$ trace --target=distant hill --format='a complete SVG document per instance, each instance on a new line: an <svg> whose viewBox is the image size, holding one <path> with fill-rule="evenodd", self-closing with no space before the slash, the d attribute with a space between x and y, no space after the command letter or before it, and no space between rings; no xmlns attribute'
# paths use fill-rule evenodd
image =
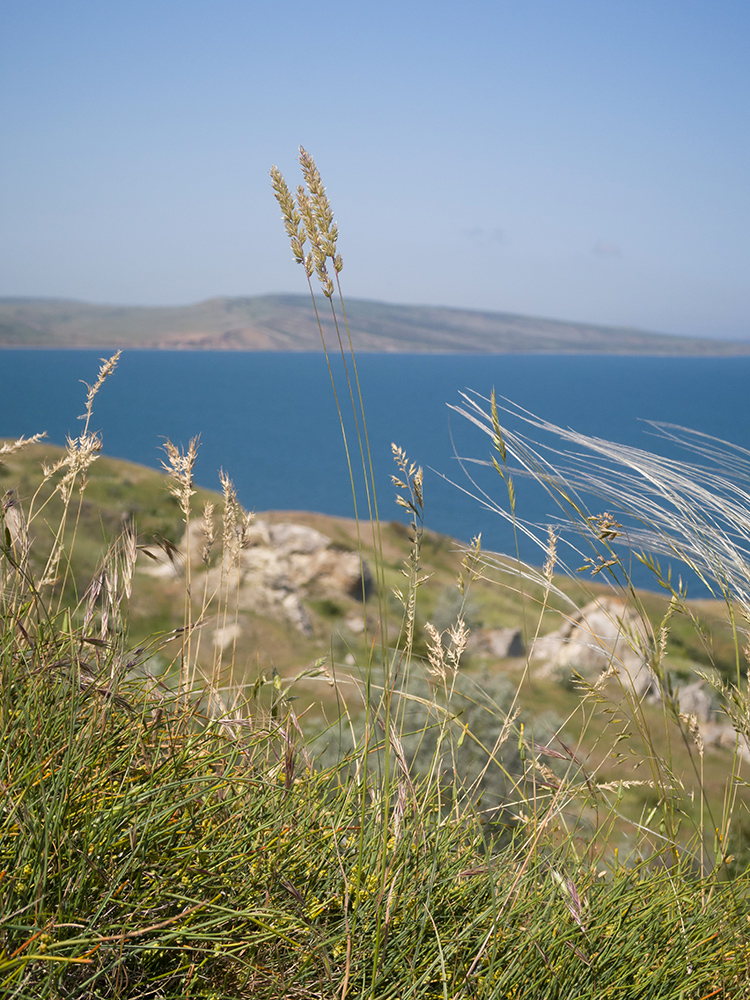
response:
<svg viewBox="0 0 750 1000"><path fill-rule="evenodd" d="M0 348L53 348L314 351L321 350L320 336L308 295L269 295L249 298L218 298L187 306L157 307L110 306L55 299L0 299ZM438 307L393 305L379 302L352 299L347 301L347 313L355 349L361 352L572 353L680 355L733 355L750 353L750 342L735 342L651 333L635 329L602 326L509 314ZM336 343L332 322L326 320L324 326L329 345Z"/></svg>

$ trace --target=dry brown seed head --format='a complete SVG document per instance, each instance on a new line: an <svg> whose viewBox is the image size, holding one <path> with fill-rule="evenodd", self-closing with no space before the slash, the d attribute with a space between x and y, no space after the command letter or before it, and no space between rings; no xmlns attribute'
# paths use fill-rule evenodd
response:
<svg viewBox="0 0 750 1000"><path fill-rule="evenodd" d="M303 248L306 238L302 226L302 220L295 204L294 199L281 172L273 165L271 169L272 185L274 193L281 210L286 232L290 239L293 255L297 263L304 263L304 253Z"/></svg>
<svg viewBox="0 0 750 1000"><path fill-rule="evenodd" d="M312 205L312 209L325 254L333 260L336 256L336 244L338 237L338 228L334 221L334 215L319 172L313 158L301 145L299 151L299 158Z"/></svg>
<svg viewBox="0 0 750 1000"><path fill-rule="evenodd" d="M170 493L177 499L183 514L187 517L190 511L190 497L195 494L193 474L199 443L199 438L195 437L190 440L186 453L176 447L168 438L163 448L167 455L167 462L162 461L162 466L174 482L169 487Z"/></svg>
<svg viewBox="0 0 750 1000"><path fill-rule="evenodd" d="M123 545L124 569L123 573L124 581L124 592L127 599L130 599L132 591L132 583L137 555L137 536L132 524L125 531L123 535Z"/></svg>
<svg viewBox="0 0 750 1000"><path fill-rule="evenodd" d="M272 181L272 188L277 201L281 210L287 232L296 230L295 220L296 210L295 212L294 200L283 176L279 169L273 164L270 169L270 174Z"/></svg>
<svg viewBox="0 0 750 1000"><path fill-rule="evenodd" d="M232 481L225 472L221 469L220 476L224 501L222 538L223 556L225 566L238 558L242 548L246 547L249 528L253 515L249 515L244 512L237 498L236 489Z"/></svg>
<svg viewBox="0 0 750 1000"><path fill-rule="evenodd" d="M325 197L325 191L320 174L313 158L300 144L299 151L299 160L304 178L308 188L312 195Z"/></svg>
<svg viewBox="0 0 750 1000"><path fill-rule="evenodd" d="M98 435L85 432L77 438L66 438L66 453L59 467L64 467L68 470L59 483L57 488L64 502L68 502L77 477L79 481L79 489L81 493L85 487L87 470L96 459L102 447L101 440Z"/></svg>
<svg viewBox="0 0 750 1000"><path fill-rule="evenodd" d="M315 272L325 294L330 300L333 296L334 286L326 268L326 260L330 257L337 275L343 269L343 261L337 250L338 228L318 170L312 157L304 148L299 146L299 158L306 186L298 185L296 203L279 169L272 165L270 172L274 194L281 208L286 231L290 239L293 256L297 262L303 264L308 278ZM304 244L309 241L311 249L305 255Z"/></svg>
<svg viewBox="0 0 750 1000"><path fill-rule="evenodd" d="M461 657L468 643L469 630L460 616L454 626L452 625L449 632L450 640L449 658L455 671L458 669Z"/></svg>
<svg viewBox="0 0 750 1000"><path fill-rule="evenodd" d="M22 436L14 442L6 442L0 446L0 455L11 454L23 448L37 443L47 436L45 431L28 438Z"/></svg>
<svg viewBox="0 0 750 1000"><path fill-rule="evenodd" d="M222 492L225 506L233 506L237 504L237 500L236 489L232 481L224 470L220 469L219 476L222 488Z"/></svg>
<svg viewBox="0 0 750 1000"><path fill-rule="evenodd" d="M704 744L697 717L695 713L680 713L679 717L687 726L689 734L696 746L701 757L703 757L704 751Z"/></svg>
<svg viewBox="0 0 750 1000"><path fill-rule="evenodd" d="M101 364L96 382L92 386L85 382L84 383L87 387L86 413L81 415L80 419L88 420L91 415L94 397L98 392L104 382L113 371L121 355L121 351L119 349L115 354L108 359L101 359Z"/></svg>
<svg viewBox="0 0 750 1000"><path fill-rule="evenodd" d="M305 239L303 235L301 238L295 235L291 237L291 247L295 261L300 264L304 264L305 256L303 246Z"/></svg>
<svg viewBox="0 0 750 1000"><path fill-rule="evenodd" d="M317 232L317 223L315 217L311 200L304 187L300 185L297 189L297 203L302 224L303 224L306 236L310 241L313 248L315 247Z"/></svg>
<svg viewBox="0 0 750 1000"><path fill-rule="evenodd" d="M212 547L215 540L215 529L213 516L214 512L214 504L207 502L204 506L203 515L201 525L201 530L203 537L203 544L201 550L201 559L204 564L208 565L209 560Z"/></svg>
<svg viewBox="0 0 750 1000"><path fill-rule="evenodd" d="M405 453L402 448L393 443L392 442L391 447L394 460L398 466L402 471L406 470L408 462Z"/></svg>
<svg viewBox="0 0 750 1000"><path fill-rule="evenodd" d="M247 548L249 541L249 531L255 520L255 516L254 512L247 512L242 509L239 523L238 544L241 549Z"/></svg>
<svg viewBox="0 0 750 1000"><path fill-rule="evenodd" d="M553 575L554 569L557 559L557 552L558 530L548 526L548 536L547 557L544 564L543 573L546 580L550 581Z"/></svg>
<svg viewBox="0 0 750 1000"><path fill-rule="evenodd" d="M445 652L441 635L431 622L426 622L424 628L428 635L427 644L429 672L433 678L445 682L446 678Z"/></svg>
<svg viewBox="0 0 750 1000"><path fill-rule="evenodd" d="M62 457L50 466L45 462L42 463L42 468L44 479L47 480L50 478L66 465L66 457Z"/></svg>
<svg viewBox="0 0 750 1000"><path fill-rule="evenodd" d="M39 584L40 587L47 586L54 586L58 581L58 568L63 552L62 546L58 544L53 551L48 562L45 573Z"/></svg>
<svg viewBox="0 0 750 1000"><path fill-rule="evenodd" d="M313 207L316 219L321 230L328 236L332 237L337 234L337 227L335 226L333 212L323 188L323 195L316 192L312 194Z"/></svg>
<svg viewBox="0 0 750 1000"><path fill-rule="evenodd" d="M9 534L11 546L22 559L29 552L30 542L26 519L15 490L9 490L4 495L0 504L0 526Z"/></svg>
<svg viewBox="0 0 750 1000"><path fill-rule="evenodd" d="M586 519L592 530L601 541L610 541L618 537L623 533L619 530L623 527L613 516L610 512L604 512Z"/></svg>
<svg viewBox="0 0 750 1000"><path fill-rule="evenodd" d="M418 507L422 508L424 504L423 501L423 471L421 467L419 467L414 474L412 480L416 503Z"/></svg>

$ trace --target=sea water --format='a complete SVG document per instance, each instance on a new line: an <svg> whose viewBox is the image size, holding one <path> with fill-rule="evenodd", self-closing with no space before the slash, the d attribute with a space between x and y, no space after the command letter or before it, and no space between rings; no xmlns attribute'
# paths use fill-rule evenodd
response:
<svg viewBox="0 0 750 1000"><path fill-rule="evenodd" d="M196 477L200 485L217 489L220 467L232 477L243 505L253 510L311 510L350 517L355 511L337 407L341 407L362 515L367 511L359 473L361 458L346 380L360 379L381 520L404 520L403 510L394 503L392 441L425 470L425 526L465 542L481 532L485 548L513 552L513 528L486 503L509 507L506 488L495 471L486 465L493 447L489 438L449 407L461 403L461 391L472 390L488 398L491 391L556 424L617 442L665 451L665 444L652 436L651 420L690 427L750 449L750 409L747 396L750 357L716 358L547 355L462 355L360 354L355 371L334 360L335 395L324 356L320 353L148 352L127 350L94 402L93 428L101 431L106 454L160 468L165 438L183 446L199 434L201 442ZM80 432L86 389L82 382L95 382L101 351L7 350L0 352L0 438L45 431L56 444ZM548 495L516 478L518 516L541 525L557 522L561 513ZM541 551L522 539L521 557L538 564L544 560ZM484 491L486 505L468 495ZM643 572L637 582L647 585L650 578Z"/></svg>

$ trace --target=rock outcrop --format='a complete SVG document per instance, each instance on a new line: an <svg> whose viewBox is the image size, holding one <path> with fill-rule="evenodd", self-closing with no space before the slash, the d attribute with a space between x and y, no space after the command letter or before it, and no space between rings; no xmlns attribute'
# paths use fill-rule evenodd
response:
<svg viewBox="0 0 750 1000"><path fill-rule="evenodd" d="M368 567L357 552L343 551L335 546L329 537L310 527L290 522L271 523L260 517L254 520L247 532L243 548L233 557L204 571L199 557L203 541L200 524L191 524L190 551L194 575L206 571L208 592L229 592L240 610L284 619L304 634L312 634L312 625L304 600L308 598L360 598L372 589L372 578ZM175 573L179 560L158 551L153 560L139 568L152 575L167 577ZM188 541L184 537L178 553L184 563ZM224 635L216 637L218 644L225 644L229 639Z"/></svg>
<svg viewBox="0 0 750 1000"><path fill-rule="evenodd" d="M607 672L617 674L624 685L630 688L639 697L651 694L658 695L658 684L648 665L648 651L651 641L643 622L622 602L615 598L604 597L590 603L574 616L569 618L559 630L537 639L532 648L532 658L543 663L539 674L563 681L571 677L574 672L587 680L594 682Z"/></svg>
<svg viewBox="0 0 750 1000"><path fill-rule="evenodd" d="M680 713L683 718L693 716L705 747L718 747L730 750L736 750L744 760L750 759L750 746L746 738L736 730L721 707L719 699L714 689L703 680L698 680L677 689L676 696Z"/></svg>
<svg viewBox="0 0 750 1000"><path fill-rule="evenodd" d="M526 656L526 651L521 630L517 628L504 628L486 629L482 628L470 634L469 645L471 652L499 659L518 658Z"/></svg>
<svg viewBox="0 0 750 1000"><path fill-rule="evenodd" d="M620 601L614 598L602 598L591 603L557 630L536 640L531 651L532 660L540 663L539 674L565 683L575 673L594 683L605 674L617 674L623 684L637 697L657 701L661 696L658 682L648 664L648 645L653 642L642 621ZM701 679L677 688L675 694L679 713L686 722L692 716L704 746L735 750L746 759L750 759L750 744L732 725L721 708L717 694Z"/></svg>

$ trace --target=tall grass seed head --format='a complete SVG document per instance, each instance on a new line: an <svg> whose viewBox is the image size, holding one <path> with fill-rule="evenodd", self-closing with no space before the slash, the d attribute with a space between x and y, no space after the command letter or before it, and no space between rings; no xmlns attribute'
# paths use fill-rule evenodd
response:
<svg viewBox="0 0 750 1000"><path fill-rule="evenodd" d="M203 514L201 524L201 532L203 539L203 543L201 549L201 559L204 564L208 565L213 544L215 540L214 509L214 504L207 502L204 506Z"/></svg>
<svg viewBox="0 0 750 1000"><path fill-rule="evenodd" d="M303 174L311 199L321 245L328 257L335 260L336 254L336 245L338 237L338 227L334 221L333 212L322 181L320 174L313 158L301 145L299 151L299 158Z"/></svg>
<svg viewBox="0 0 750 1000"><path fill-rule="evenodd" d="M84 431L78 438L67 437L66 444L66 454L63 459L64 465L68 470L58 485L58 490L65 504L69 500L75 481L79 478L79 491L83 493L86 483L86 474L89 468L98 457L102 447L101 439L98 434Z"/></svg>
<svg viewBox="0 0 750 1000"><path fill-rule="evenodd" d="M91 417L93 402L95 397L103 384L114 370L122 353L119 349L115 354L108 359L100 359L101 363L98 375L97 380L92 386L85 382L84 383L87 387L86 412L78 418L86 421L86 428Z"/></svg>
<svg viewBox="0 0 750 1000"><path fill-rule="evenodd" d="M306 256L304 252L304 245L306 241L306 235L302 225L302 220L296 206L292 195L281 172L273 165L270 171L274 193L281 210L286 232L290 239L291 247L295 261L304 265L309 277L313 271L308 271L308 265Z"/></svg>
<svg viewBox="0 0 750 1000"><path fill-rule="evenodd" d="M315 273L327 298L332 299L334 287L325 262L330 258L337 275L343 268L343 259L337 251L338 228L318 170L312 157L304 148L299 147L299 157L306 186L298 185L296 195L296 202L282 174L275 165L271 167L272 188L280 208L295 261L303 265L308 279ZM310 251L306 254L303 247L309 241Z"/></svg>
<svg viewBox="0 0 750 1000"><path fill-rule="evenodd" d="M15 490L7 490L0 502L0 527L3 533L3 542L8 541L13 548L22 553L27 552L29 542L26 522L23 511Z"/></svg>
<svg viewBox="0 0 750 1000"><path fill-rule="evenodd" d="M6 442L0 445L0 456L11 454L24 448L38 443L47 436L46 432L40 432L28 438L23 436L12 442ZM3 464L0 460L0 466Z"/></svg>
<svg viewBox="0 0 750 1000"><path fill-rule="evenodd" d="M199 445L199 437L195 437L190 440L187 452L180 449L167 439L164 445L164 450L167 456L167 461L162 461L162 465L172 481L169 487L170 493L176 498L185 517L190 515L190 498L196 492L193 488L194 483L193 472Z"/></svg>
<svg viewBox="0 0 750 1000"><path fill-rule="evenodd" d="M551 581L557 560L557 545L559 534L559 530L549 526L548 532L547 556L544 564L543 571L544 578L548 581Z"/></svg>

